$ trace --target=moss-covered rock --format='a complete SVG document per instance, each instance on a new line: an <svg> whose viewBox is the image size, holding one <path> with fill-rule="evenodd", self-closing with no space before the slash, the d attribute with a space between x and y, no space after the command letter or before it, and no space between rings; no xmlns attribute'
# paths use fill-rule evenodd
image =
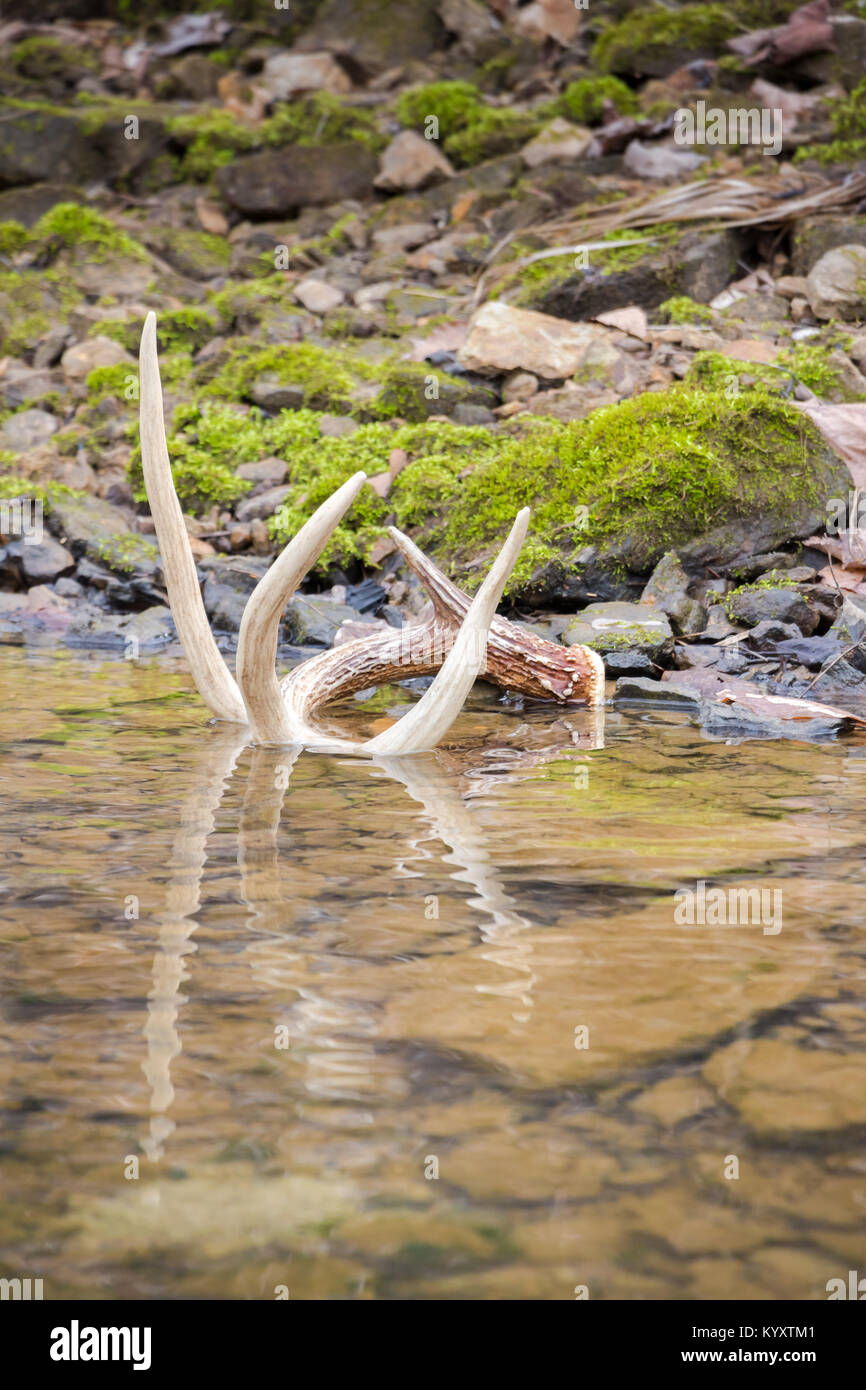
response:
<svg viewBox="0 0 866 1390"><path fill-rule="evenodd" d="M810 533L825 517L827 497L847 495L848 473L801 412L764 390L743 392L731 401L720 391L679 386L664 394L651 393L598 411L585 420L565 425L525 416L504 433L431 421L393 429L386 422L363 425L348 436L322 437L316 414L310 410L284 411L271 418L239 417L228 408L179 412L170 444L183 496L227 497L231 491L231 464L272 455L288 460L290 490L272 526L277 541L288 539L327 496L360 467L372 475L386 471L395 447L409 455L385 501L366 488L324 552L323 564L367 556L390 514L402 528L417 528L423 545L451 572L473 588L487 555L501 542L518 507L533 507L531 531L510 589L540 603L625 597L672 546L688 567L723 566Z"/></svg>
<svg viewBox="0 0 866 1390"><path fill-rule="evenodd" d="M642 6L602 31L592 50L592 62L603 72L631 75L641 77L664 77L674 69L699 57L714 58L725 40L736 35L739 27L729 4L688 4L678 9Z"/></svg>

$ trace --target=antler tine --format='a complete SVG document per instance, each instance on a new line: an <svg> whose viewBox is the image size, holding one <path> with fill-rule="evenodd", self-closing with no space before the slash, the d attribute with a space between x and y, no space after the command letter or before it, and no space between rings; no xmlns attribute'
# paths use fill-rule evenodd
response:
<svg viewBox="0 0 866 1390"><path fill-rule="evenodd" d="M243 724L247 721L241 694L216 645L205 611L188 536L173 481L166 440L162 391L157 354L156 315L151 311L146 318L140 344L140 433L144 483L159 543L171 612L198 691L213 714L221 719Z"/></svg>
<svg viewBox="0 0 866 1390"><path fill-rule="evenodd" d="M524 507L518 514L508 537L471 605L452 647L432 685L399 722L364 745L364 750L374 755L399 755L432 749L456 719L477 676L484 669L489 628L504 587L517 559L528 529L530 510Z"/></svg>
<svg viewBox="0 0 866 1390"><path fill-rule="evenodd" d="M236 664L238 683L256 742L318 746L323 751L358 752L356 745L338 740L330 740L327 747L317 734L296 717L283 698L275 669L279 624L286 603L320 555L327 541L366 481L366 474L359 470L316 510L259 582L248 600L240 627Z"/></svg>

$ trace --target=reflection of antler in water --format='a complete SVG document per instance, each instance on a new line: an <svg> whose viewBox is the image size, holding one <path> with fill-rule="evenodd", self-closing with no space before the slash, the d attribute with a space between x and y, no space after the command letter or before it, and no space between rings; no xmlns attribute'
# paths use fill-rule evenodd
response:
<svg viewBox="0 0 866 1390"><path fill-rule="evenodd" d="M530 961L533 946L523 937L532 924L517 911L514 900L505 891L498 872L490 861L485 832L471 813L459 789L437 764L433 757L411 759L393 759L381 760L386 773L403 784L411 797L423 807L435 837L444 842L452 852L448 862L460 865L461 871L452 875L456 880L471 883L478 896L469 903L489 915L491 920L481 930L482 938L497 949L484 953L484 958L518 975L517 979L479 987L479 992L503 996L525 1010L532 1007L531 993L535 980ZM525 1022L529 1014L512 1014L516 1021Z"/></svg>
<svg viewBox="0 0 866 1390"><path fill-rule="evenodd" d="M235 728L212 730L212 739L200 749L201 778L183 805L168 867L169 875L167 901L158 928L158 948L153 961L153 987L148 996L147 1017L144 1032L147 1042L147 1058L141 1067L151 1087L150 1137L141 1144L148 1158L155 1161L162 1157L164 1142L175 1127L167 1114L174 1095L170 1074L171 1061L182 1050L175 1022L184 999L180 988L187 976L182 958L196 950L191 938L198 925L194 917L200 906L201 879L206 861L206 846L226 785L246 742Z"/></svg>
<svg viewBox="0 0 866 1390"><path fill-rule="evenodd" d="M250 940L245 951L257 982L272 996L290 987L301 999L301 1012L314 1028L306 1035L322 1052L315 1065L321 1074L307 1078L309 1091L326 1099L358 1099L373 1075L368 1060L376 1032L374 1017L338 999L330 998L290 979L298 960L285 930L286 898L282 891L278 836L283 799L299 750L254 748L238 828L238 861L242 898L250 912ZM153 962L153 989L149 992L146 1024L147 1058L141 1067L151 1087L150 1134L141 1147L152 1162L162 1158L165 1142L175 1127L167 1114L174 1097L169 1069L182 1048L176 1026L187 973L183 958L193 953L207 845L224 792L246 742L241 730L212 730L212 741L201 749L202 780L183 805L170 859L166 906L159 923L159 945ZM478 987L482 993L500 995L525 1012L532 1004L531 942L524 937L531 924L518 912L490 858L485 833L460 790L457 778L478 766L477 748L471 757L457 751L420 758L381 758L373 765L404 786L412 799L421 805L433 834L451 850L451 859L462 871L453 877L473 885L478 896L469 902L490 918L481 935L493 948L483 958L518 975L517 980ZM528 750L509 750L508 764L496 781L563 755L561 744ZM600 725L604 713L592 710L583 715L584 727L567 746L603 747ZM516 1022L525 1022L528 1014L513 1012Z"/></svg>

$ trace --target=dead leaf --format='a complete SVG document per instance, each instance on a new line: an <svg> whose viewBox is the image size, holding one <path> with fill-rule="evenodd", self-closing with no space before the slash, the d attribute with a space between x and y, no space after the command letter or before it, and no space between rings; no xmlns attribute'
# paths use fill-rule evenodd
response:
<svg viewBox="0 0 866 1390"><path fill-rule="evenodd" d="M841 590L866 595L866 568L859 565L853 565L837 564L832 567L828 566L819 571L819 576L828 586L834 587L837 582Z"/></svg>
<svg viewBox="0 0 866 1390"><path fill-rule="evenodd" d="M807 93L787 91L760 77L751 84L750 94L755 96L764 108L772 110L777 109L782 112L783 133L788 134L793 132L801 121L811 113L814 108L820 104L820 98Z"/></svg>
<svg viewBox="0 0 866 1390"><path fill-rule="evenodd" d="M834 50L833 29L830 19L830 0L813 0L792 13L786 24L772 28L758 30L727 40L726 48L753 63L766 61L781 64L811 53Z"/></svg>
<svg viewBox="0 0 866 1390"><path fill-rule="evenodd" d="M219 206L205 198L200 197L195 200L195 209L198 220L203 230L213 235L224 236L228 234L230 224Z"/></svg>
<svg viewBox="0 0 866 1390"><path fill-rule="evenodd" d="M468 330L468 324L464 322L449 321L438 325L425 337L416 337L408 339L412 346L412 352L407 360L420 362L438 352L456 352L464 344Z"/></svg>
<svg viewBox="0 0 866 1390"><path fill-rule="evenodd" d="M474 189L467 191L455 200L451 209L451 221L456 224L463 220L474 205L480 195L478 190Z"/></svg>
<svg viewBox="0 0 866 1390"><path fill-rule="evenodd" d="M866 404L831 404L816 400L794 403L808 415L822 434L848 466L855 486L866 487Z"/></svg>
<svg viewBox="0 0 866 1390"><path fill-rule="evenodd" d="M513 30L522 37L541 42L547 38L552 38L563 45L568 45L577 35L581 22L581 13L572 0L536 0L518 11L510 22Z"/></svg>
<svg viewBox="0 0 866 1390"><path fill-rule="evenodd" d="M390 471L386 471L369 477L367 481L379 497L383 499L387 497L391 484L393 480Z"/></svg>
<svg viewBox="0 0 866 1390"><path fill-rule="evenodd" d="M711 668L691 668L684 671L665 671L661 680L673 680L679 685L686 685L705 698L722 703L744 707L761 717L789 720L804 720L817 717L843 718L866 725L866 720L847 710L792 696L777 696L763 691L744 678L725 675Z"/></svg>

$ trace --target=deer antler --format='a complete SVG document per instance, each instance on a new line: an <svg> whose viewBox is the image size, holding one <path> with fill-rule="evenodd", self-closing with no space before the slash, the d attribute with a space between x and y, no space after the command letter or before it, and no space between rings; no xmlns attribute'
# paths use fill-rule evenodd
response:
<svg viewBox="0 0 866 1390"><path fill-rule="evenodd" d="M155 314L147 315L141 342L141 438L144 479L161 550L170 606L198 691L216 717L249 725L255 741L304 746L314 751L365 756L397 755L431 749L454 721L475 679L486 668L492 680L534 696L598 704L603 697L604 671L600 659L586 647L561 648L493 616L526 534L530 511L521 510L482 587L471 602L398 530L391 535L432 596L436 618L398 633L352 642L310 660L279 684L275 669L279 624L285 605L315 561L367 478L359 471L318 508L263 577L248 601L240 629L235 683L216 646L205 612L185 525L173 483L166 441L157 352ZM313 726L313 714L327 701L373 684L439 671L431 688L396 725L364 744L327 737Z"/></svg>

